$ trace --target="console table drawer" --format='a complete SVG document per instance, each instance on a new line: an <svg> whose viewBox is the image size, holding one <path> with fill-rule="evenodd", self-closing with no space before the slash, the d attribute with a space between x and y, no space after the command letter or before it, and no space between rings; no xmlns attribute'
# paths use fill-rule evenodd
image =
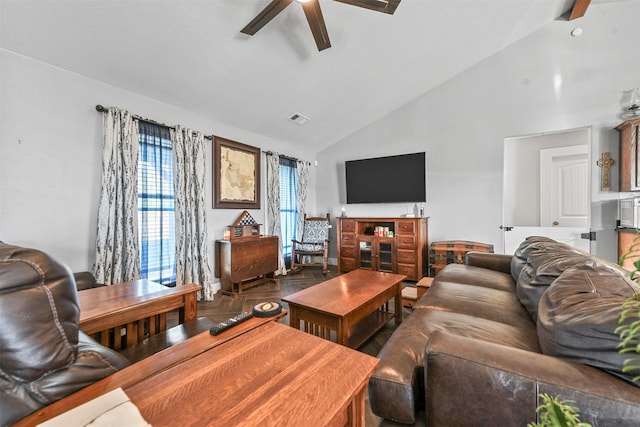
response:
<svg viewBox="0 0 640 427"><path fill-rule="evenodd" d="M340 236L340 241L343 246L355 246L355 234L353 233L342 233L341 238Z"/></svg>
<svg viewBox="0 0 640 427"><path fill-rule="evenodd" d="M349 246L347 247L343 247L341 251L341 257L352 258L356 259L355 258L356 254L356 250L354 246Z"/></svg>
<svg viewBox="0 0 640 427"><path fill-rule="evenodd" d="M412 235L400 235L398 236L397 237L397 244L398 248L409 249L413 250L416 246L416 237Z"/></svg>
<svg viewBox="0 0 640 427"><path fill-rule="evenodd" d="M405 221L399 220L401 221L397 221L397 225L396 234L413 234L416 232L415 223L414 221Z"/></svg>
<svg viewBox="0 0 640 427"><path fill-rule="evenodd" d="M415 264L416 260L415 251L409 250L398 250L397 253L397 261L398 263L407 264Z"/></svg>
<svg viewBox="0 0 640 427"><path fill-rule="evenodd" d="M356 221L354 220L343 220L340 222L341 226L341 232L343 233L348 232L355 233L356 225Z"/></svg>
<svg viewBox="0 0 640 427"><path fill-rule="evenodd" d="M341 267L341 271L348 272L346 271L351 271L356 269L356 263L354 258L345 258L341 257L340 260Z"/></svg>
<svg viewBox="0 0 640 427"><path fill-rule="evenodd" d="M417 280L417 272L416 265L414 264L404 264L398 263L397 268L397 274L402 274L407 276L407 279L412 280Z"/></svg>

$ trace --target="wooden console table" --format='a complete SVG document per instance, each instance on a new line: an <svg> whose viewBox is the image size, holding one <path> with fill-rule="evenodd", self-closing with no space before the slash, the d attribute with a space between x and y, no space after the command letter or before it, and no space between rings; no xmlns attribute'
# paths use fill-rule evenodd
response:
<svg viewBox="0 0 640 427"><path fill-rule="evenodd" d="M337 248L338 272L347 272L357 269L366 269L406 275L408 280L418 281L427 275L428 257L428 218L399 217L371 218L337 217ZM382 235L375 230L383 230Z"/></svg>
<svg viewBox="0 0 640 427"><path fill-rule="evenodd" d="M145 359L48 406L19 421L15 426L31 426L42 422L117 388L122 388L147 422L155 426L222 426L241 425L248 426L315 425L330 426L365 426L365 396L368 380L379 361L375 358L298 331L268 319L253 318L215 337L205 332Z"/></svg>
<svg viewBox="0 0 640 427"><path fill-rule="evenodd" d="M278 236L250 236L228 240L216 240L216 259L215 276L221 279L221 292L228 294L241 293L243 289L249 288L263 283L268 280L273 279L274 273L278 268Z"/></svg>
<svg viewBox="0 0 640 427"><path fill-rule="evenodd" d="M197 318L197 293L203 287L194 283L173 287L167 287L148 280L143 279L130 282L88 289L78 292L80 311L79 327L84 332L92 336L103 345L119 351L144 339L146 322L149 336L166 330L166 314L171 311L179 309L179 323L188 322ZM123 336L122 330L126 331Z"/></svg>

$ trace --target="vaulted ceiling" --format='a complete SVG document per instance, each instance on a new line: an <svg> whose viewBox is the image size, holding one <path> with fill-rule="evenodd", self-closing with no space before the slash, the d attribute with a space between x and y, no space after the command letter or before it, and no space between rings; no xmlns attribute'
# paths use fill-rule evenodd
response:
<svg viewBox="0 0 640 427"><path fill-rule="evenodd" d="M240 32L271 0L120 0L116 1L24 0L0 0L0 47L19 54L182 108L211 119L277 140L303 145L315 151L334 143L403 105L553 20L565 19L575 0L402 0L393 16L332 0L319 0L330 40L331 48L318 51L302 8L294 1L252 37ZM287 119L297 113L311 118L303 126Z"/></svg>

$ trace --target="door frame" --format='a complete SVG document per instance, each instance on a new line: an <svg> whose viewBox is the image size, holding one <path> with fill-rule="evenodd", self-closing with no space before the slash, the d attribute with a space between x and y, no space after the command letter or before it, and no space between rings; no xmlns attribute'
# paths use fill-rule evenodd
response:
<svg viewBox="0 0 640 427"><path fill-rule="evenodd" d="M592 130L590 126L583 127L504 138L503 150L503 219L502 223L503 241L503 254L510 245L506 243L508 230L518 226L527 227L540 227L540 211L539 207L540 181L539 154L540 149L574 145L587 145L587 157L589 190L587 195L589 209L588 230L591 226L592 194L591 190L593 169L591 164L592 138ZM522 223L518 224L518 217L522 217ZM576 142L571 142L570 136L574 137Z"/></svg>

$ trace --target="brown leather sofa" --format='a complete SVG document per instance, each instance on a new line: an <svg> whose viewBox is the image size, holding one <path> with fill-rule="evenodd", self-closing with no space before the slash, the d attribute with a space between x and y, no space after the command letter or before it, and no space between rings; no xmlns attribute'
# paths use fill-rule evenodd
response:
<svg viewBox="0 0 640 427"><path fill-rule="evenodd" d="M380 363L369 382L369 399L373 412L381 417L380 425L479 426L522 426L537 420L536 408L541 404L540 394L545 393L574 401L582 420L596 426L640 426L640 390L621 369L627 355L620 355L617 349L619 338L615 333L623 302L630 297L640 298L640 286L628 278L628 273L617 265L544 237L530 237L523 242L513 256L487 253L468 253L465 264L450 264L436 276L431 287L415 306L414 310L396 330L378 355Z"/></svg>
<svg viewBox="0 0 640 427"><path fill-rule="evenodd" d="M41 407L53 402L115 372L130 363L116 352L102 346L78 329L79 311L76 285L73 275L65 266L38 250L13 246L0 242L0 425L4 426L16 421Z"/></svg>

